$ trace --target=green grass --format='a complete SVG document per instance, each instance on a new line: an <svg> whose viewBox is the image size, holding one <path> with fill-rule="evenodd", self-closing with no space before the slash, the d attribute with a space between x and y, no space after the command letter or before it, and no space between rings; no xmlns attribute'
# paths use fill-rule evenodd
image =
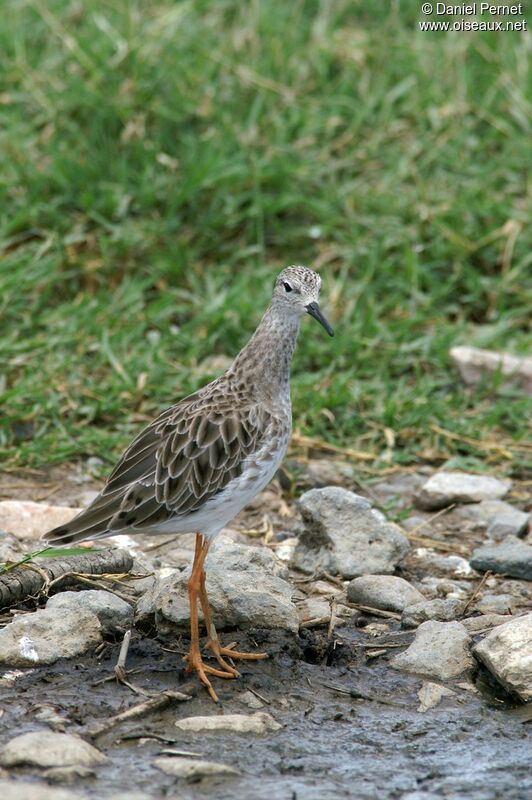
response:
<svg viewBox="0 0 532 800"><path fill-rule="evenodd" d="M44 465L98 455L110 464L145 419L218 373L206 360L213 355L232 356L245 343L266 306L277 269L294 262L319 267L323 278L323 304L338 332L332 341L309 319L295 359L293 389L295 428L332 444L373 452L376 466L394 431L393 463L454 460L523 475L530 399L491 382L471 392L459 382L448 357L449 346L466 343L523 353L530 349L531 254L527 192L530 105L527 96L527 37L520 33L430 34L418 31L419 1L375 5L355 0L238 3L234 0L73 2L61 0L6 0L0 34L0 252L0 456L8 468Z"/></svg>

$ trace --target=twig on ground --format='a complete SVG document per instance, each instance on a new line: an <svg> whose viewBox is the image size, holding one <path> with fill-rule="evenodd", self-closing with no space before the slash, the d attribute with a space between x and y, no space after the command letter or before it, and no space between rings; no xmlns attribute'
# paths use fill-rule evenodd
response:
<svg viewBox="0 0 532 800"><path fill-rule="evenodd" d="M373 643L354 643L354 646L362 648L367 649L393 648L406 647L406 643L385 643L375 642Z"/></svg>
<svg viewBox="0 0 532 800"><path fill-rule="evenodd" d="M486 582L488 578L492 575L492 571L488 570L484 574L473 591L471 595L464 605L460 616L464 617L466 613L475 601Z"/></svg>
<svg viewBox="0 0 532 800"><path fill-rule="evenodd" d="M90 737L95 738L107 732L116 726L122 723L140 717L157 710L160 710L174 701L182 702L191 699L191 696L177 691L166 690L154 697L152 697L124 711L92 725L83 732Z"/></svg>
<svg viewBox="0 0 532 800"><path fill-rule="evenodd" d="M264 703L271 706L271 702L256 690L250 687L249 688L248 690Z"/></svg>
<svg viewBox="0 0 532 800"><path fill-rule="evenodd" d="M347 695L355 699L362 699L387 705L404 708L408 708L408 704L400 703L370 694L356 688L348 689L343 687L322 683L321 685L330 690Z"/></svg>
<svg viewBox="0 0 532 800"><path fill-rule="evenodd" d="M335 615L336 610L337 602L335 597L331 597L329 601L330 603L330 616L327 635L328 641L332 640L335 625L338 619Z"/></svg>
<svg viewBox="0 0 532 800"><path fill-rule="evenodd" d="M74 572L69 572L50 582L49 589L66 579L73 578L78 582L84 584L103 590L115 595L126 602L132 604L132 596L111 588L101 581L107 580L114 582L119 582L123 579L124 574L110 574L100 576L100 581L95 580L86 574Z"/></svg>
<svg viewBox="0 0 532 800"><path fill-rule="evenodd" d="M406 533L415 534L424 527L443 515L455 508L457 504L453 503L439 510L417 525L413 529Z"/></svg>
<svg viewBox="0 0 532 800"><path fill-rule="evenodd" d="M346 601L345 604L347 607L362 611L371 614L375 616L379 616L385 618L389 618L399 620L401 619L401 614L395 613L397 612L388 611L354 603Z"/></svg>
<svg viewBox="0 0 532 800"><path fill-rule="evenodd" d="M113 671L113 675L108 675L95 681L91 683L91 687L95 687L104 683L111 682L116 680L116 676ZM133 668L128 671L129 675L133 674L138 673L145 671L146 667L136 667L138 668Z"/></svg>
<svg viewBox="0 0 532 800"><path fill-rule="evenodd" d="M333 576L326 572L319 572L311 574L313 575L303 578L294 578L291 583L298 584L302 584L313 583L319 580L326 580L338 586L342 591L345 587L341 579Z"/></svg>
<svg viewBox="0 0 532 800"><path fill-rule="evenodd" d="M125 678L126 673L126 669L125 669L127 657L131 639L131 629L128 629L125 633L121 646L118 659L114 669L115 675L118 680L121 681Z"/></svg>

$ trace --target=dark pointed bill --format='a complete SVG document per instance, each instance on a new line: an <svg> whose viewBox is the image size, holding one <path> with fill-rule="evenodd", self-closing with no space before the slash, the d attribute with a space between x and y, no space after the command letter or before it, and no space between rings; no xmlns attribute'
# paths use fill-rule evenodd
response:
<svg viewBox="0 0 532 800"><path fill-rule="evenodd" d="M320 323L331 337L334 336L334 331L333 329L321 311L318 304L315 302L310 302L306 307L307 312Z"/></svg>

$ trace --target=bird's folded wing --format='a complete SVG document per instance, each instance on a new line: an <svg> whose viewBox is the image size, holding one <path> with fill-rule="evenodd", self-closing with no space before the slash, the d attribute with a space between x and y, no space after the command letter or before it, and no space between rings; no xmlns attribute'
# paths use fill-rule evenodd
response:
<svg viewBox="0 0 532 800"><path fill-rule="evenodd" d="M268 440L275 442L278 420L267 411L254 405L220 407L220 398L211 404L204 397L195 402L180 403L167 410L139 434L124 453L111 474L103 490L88 508L70 522L52 531L44 537L49 543L65 543L103 536L128 528L141 529L162 523L174 517L183 517L196 511L238 477L256 454L262 450Z"/></svg>

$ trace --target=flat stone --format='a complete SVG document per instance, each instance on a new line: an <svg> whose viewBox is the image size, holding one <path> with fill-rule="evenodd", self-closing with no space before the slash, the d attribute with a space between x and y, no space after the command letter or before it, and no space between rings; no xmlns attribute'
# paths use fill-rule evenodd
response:
<svg viewBox="0 0 532 800"><path fill-rule="evenodd" d="M496 627L509 621L511 621L512 617L508 615L493 614L489 613L463 619L460 621L470 634Z"/></svg>
<svg viewBox="0 0 532 800"><path fill-rule="evenodd" d="M159 800L159 798L151 794L146 793L141 791L121 791L117 793L114 793L106 798L106 800ZM171 800L178 800L178 798L174 796Z"/></svg>
<svg viewBox="0 0 532 800"><path fill-rule="evenodd" d="M266 548L247 546L225 541L209 554L206 563L208 596L217 628L231 627L244 628L255 627L282 629L297 632L299 627L297 609L292 600L293 588L284 578L288 573L286 566L278 562L274 554ZM190 567L182 572L157 581L154 587L141 598L137 606L136 620L141 621L154 617L159 635L172 635L176 628L188 628L190 618L187 585L190 574Z"/></svg>
<svg viewBox="0 0 532 800"><path fill-rule="evenodd" d="M407 628L416 627L427 621L432 620L444 622L455 620L461 613L464 607L464 601L460 599L452 598L445 599L437 598L430 600L425 599L421 602L406 606L403 611L401 619L401 626Z"/></svg>
<svg viewBox="0 0 532 800"><path fill-rule="evenodd" d="M495 516L504 514L515 510L513 506L504 500L484 500L477 503L463 505L453 510L453 516L461 520L472 522L476 528L484 531Z"/></svg>
<svg viewBox="0 0 532 800"><path fill-rule="evenodd" d="M251 715L237 714L228 714L212 716L199 716L180 719L175 722L175 726L184 732L217 732L222 731L236 733L262 734L279 730L283 727L267 712L257 712Z"/></svg>
<svg viewBox="0 0 532 800"><path fill-rule="evenodd" d="M96 774L95 768L77 765L69 765L71 766L52 767L45 770L41 774L43 778L50 782L66 784L72 785L76 783L81 779L93 778Z"/></svg>
<svg viewBox="0 0 532 800"><path fill-rule="evenodd" d="M498 479L490 476L450 471L441 471L434 474L422 487L416 498L416 502L419 507L426 510L436 510L455 503L476 503L486 500L500 499L511 489L511 481Z"/></svg>
<svg viewBox="0 0 532 800"><path fill-rule="evenodd" d="M487 527L487 533L488 537L496 541L500 541L509 536L518 537L526 533L530 519L530 515L510 506L510 510L499 513L494 516Z"/></svg>
<svg viewBox="0 0 532 800"><path fill-rule="evenodd" d="M452 579L430 575L426 575L420 582L427 594L438 598L455 599L462 599L466 600L470 595L471 589L471 584L467 581L456 579Z"/></svg>
<svg viewBox="0 0 532 800"><path fill-rule="evenodd" d="M519 387L526 393L532 395L532 358L515 356L509 353L499 352L466 346L455 346L450 351L450 355L456 366L464 382L468 385L473 386L479 383L486 376L490 378L496 374L501 374L501 386L505 388L510 387Z"/></svg>
<svg viewBox="0 0 532 800"><path fill-rule="evenodd" d="M507 536L515 536L519 537L525 535L530 521L530 515L516 508L506 501L500 500L486 500L476 504L472 504L461 506L453 511L454 517L467 522L475 530L486 531L489 538L495 541L500 541Z"/></svg>
<svg viewBox="0 0 532 800"><path fill-rule="evenodd" d="M384 574L393 572L398 562L403 558L410 548L409 542L396 526L387 522L382 514L374 509L367 499L340 487L330 487L322 489L314 489L302 495L298 503L303 517L304 527L294 553L293 565L308 574L323 571L349 578L353 578L366 574Z"/></svg>
<svg viewBox="0 0 532 800"><path fill-rule="evenodd" d="M532 700L532 614L527 614L516 618L496 627L480 642L474 646L473 651L475 655L504 687L510 691L514 692L525 702Z"/></svg>
<svg viewBox="0 0 532 800"><path fill-rule="evenodd" d="M443 681L459 677L473 668L474 660L469 651L470 636L462 624L458 622L447 622L427 621L418 627L414 640L407 650L393 657L390 663L394 669L425 676L434 679Z"/></svg>
<svg viewBox="0 0 532 800"><path fill-rule="evenodd" d="M454 691L434 682L424 681L418 693L418 697L420 704L417 710L422 713L424 713L428 710L437 706L445 696L451 696L456 694Z"/></svg>
<svg viewBox="0 0 532 800"><path fill-rule="evenodd" d="M49 786L43 782L28 781L4 779L0 779L0 795L3 800L85 800L86 796L66 789Z"/></svg>
<svg viewBox="0 0 532 800"><path fill-rule="evenodd" d="M0 529L13 534L19 539L31 541L38 541L44 532L68 522L82 509L63 506L56 506L45 503L38 503L31 501L6 500L0 502Z"/></svg>
<svg viewBox="0 0 532 800"><path fill-rule="evenodd" d="M47 729L23 734L12 739L0 750L0 764L5 767L12 767L24 765L36 766L44 768L73 766L88 767L97 766L107 762L107 758L98 750L80 737L72 734L53 732Z"/></svg>
<svg viewBox="0 0 532 800"><path fill-rule="evenodd" d="M371 494L382 501L395 501L396 507L401 507L410 506L412 498L419 490L421 486L426 480L426 476L416 473L399 473L389 476L384 480L380 480L371 484Z"/></svg>
<svg viewBox="0 0 532 800"><path fill-rule="evenodd" d="M384 575L369 575L356 578L349 583L347 589L347 597L350 602L385 610L402 611L405 607L425 600L424 596L413 586L405 580L399 577Z"/></svg>
<svg viewBox="0 0 532 800"><path fill-rule="evenodd" d="M256 709L264 708L264 704L260 698L249 690L245 690L247 691L242 692L235 697L241 703L249 708Z"/></svg>
<svg viewBox="0 0 532 800"><path fill-rule="evenodd" d="M309 597L297 604L297 607L300 624L316 618L324 617L330 614L331 606L328 599L319 596L317 597Z"/></svg>
<svg viewBox="0 0 532 800"><path fill-rule="evenodd" d="M51 664L62 658L72 658L93 649L102 642L101 624L93 612L79 609L74 616L65 614L62 609L45 609L18 616L10 623L0 630L0 665L10 667L34 667L39 664Z"/></svg>
<svg viewBox="0 0 532 800"><path fill-rule="evenodd" d="M132 626L134 612L132 606L124 600L109 592L102 590L84 590L79 592L71 591L60 592L49 599L46 606L47 609L60 609L66 614L76 618L79 610L86 610L96 615L105 633L116 634L122 634Z"/></svg>
<svg viewBox="0 0 532 800"><path fill-rule="evenodd" d="M473 568L479 571L490 571L500 574L506 574L512 577L532 580L532 546L512 536L508 536L500 543L482 546L474 551L470 561Z"/></svg>
<svg viewBox="0 0 532 800"><path fill-rule="evenodd" d="M171 776L189 780L198 780L208 777L232 777L237 776L241 773L235 768L221 763L203 760L175 756L173 757L165 757L158 758L153 761L154 766Z"/></svg>
<svg viewBox="0 0 532 800"><path fill-rule="evenodd" d="M496 594L492 593L484 593L474 601L472 608L476 611L486 614L507 615L512 613L514 609L517 605L516 598L512 595L505 593Z"/></svg>
<svg viewBox="0 0 532 800"><path fill-rule="evenodd" d="M470 575L472 570L468 560L456 555L445 555L436 552L429 548L421 547L415 550L413 555L417 557L419 565L420 563L426 572L432 575L439 573L445 575L460 577Z"/></svg>

